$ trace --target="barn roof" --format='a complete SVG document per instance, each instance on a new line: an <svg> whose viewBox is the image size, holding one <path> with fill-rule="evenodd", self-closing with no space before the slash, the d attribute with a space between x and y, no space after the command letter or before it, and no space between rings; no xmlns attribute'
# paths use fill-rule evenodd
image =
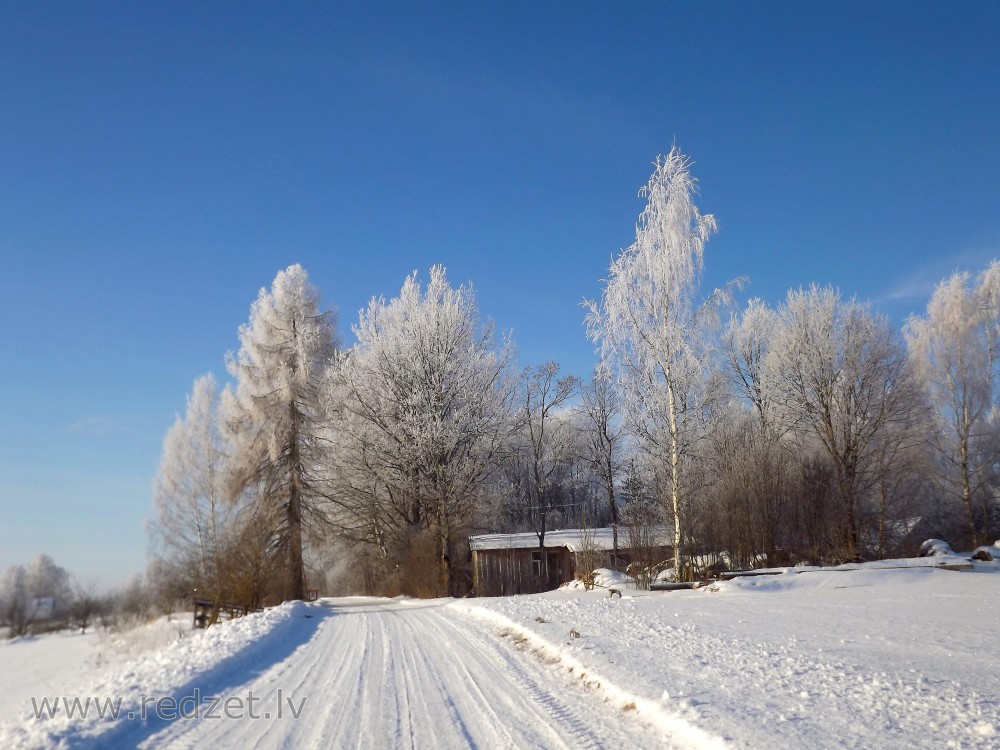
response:
<svg viewBox="0 0 1000 750"><path fill-rule="evenodd" d="M604 528L552 530L545 533L545 548L567 547L571 552L578 552L585 548L588 538L593 548L604 551L613 550L613 530L609 527ZM475 551L515 549L530 549L539 547L538 537L533 531L524 533L475 535L470 537L470 548ZM620 549L627 546L627 534L624 529L619 528L618 539Z"/></svg>

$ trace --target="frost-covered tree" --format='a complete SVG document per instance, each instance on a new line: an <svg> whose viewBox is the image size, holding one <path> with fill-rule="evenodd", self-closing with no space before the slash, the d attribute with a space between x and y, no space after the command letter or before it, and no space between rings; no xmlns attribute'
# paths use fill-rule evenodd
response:
<svg viewBox="0 0 1000 750"><path fill-rule="evenodd" d="M187 577L204 595L214 599L222 597L224 589L227 537L234 506L227 496L228 458L218 419L218 392L214 376L207 374L195 379L184 416L178 416L165 436L159 468L154 483L154 519L151 529L155 556L190 571Z"/></svg>
<svg viewBox="0 0 1000 750"><path fill-rule="evenodd" d="M51 619L62 620L68 615L73 596L69 574L65 569L57 565L49 555L41 554L27 567L26 578L26 585L29 598L33 603L36 617L44 615Z"/></svg>
<svg viewBox="0 0 1000 750"><path fill-rule="evenodd" d="M994 261L974 279L967 271L956 273L938 285L923 316L912 316L907 323L905 332L912 358L933 409L934 419L931 443L943 466L939 479L941 486L962 504L972 545L991 538L990 519L994 512L993 493L988 486L1000 453L997 422L998 379L1000 375L1000 261Z"/></svg>
<svg viewBox="0 0 1000 750"><path fill-rule="evenodd" d="M273 530L286 561L285 598L304 599L303 524L322 522L327 493L323 468L328 460L320 436L325 424L318 397L323 376L334 355L336 343L334 314L320 308L319 296L302 266L295 264L278 273L270 290L262 289L251 308L249 321L239 329L241 348L237 354L228 356L227 366L235 381L235 387L224 392L222 402L228 437L233 447L231 466L236 487L256 497L258 514L274 522Z"/></svg>
<svg viewBox="0 0 1000 750"><path fill-rule="evenodd" d="M755 298L750 300L746 309L741 314L732 316L725 335L725 347L729 375L739 396L752 406L758 417L761 427L768 431L774 427L765 369L767 355L772 345L776 330L777 322L775 312L759 299Z"/></svg>
<svg viewBox="0 0 1000 750"><path fill-rule="evenodd" d="M906 433L921 402L901 338L884 315L873 312L868 305L852 300L845 302L833 288L815 286L789 292L785 303L777 310L777 330L766 363L769 392L783 427L822 447L834 470L834 493L839 505L842 554L849 559L859 556L859 525L863 502L875 479L875 468L884 443Z"/></svg>
<svg viewBox="0 0 1000 750"><path fill-rule="evenodd" d="M626 533L626 541L631 561L630 572L639 588L648 589L660 563L660 551L665 542L663 531L664 507L652 487L652 481L639 463L632 459L625 465L622 486L623 499L622 518Z"/></svg>
<svg viewBox="0 0 1000 750"><path fill-rule="evenodd" d="M40 554L29 566L17 565L7 568L0 580L0 622L8 627L8 634L12 637L26 634L33 623L41 621L60 622L68 617L73 598L69 575L66 570L56 564L48 554Z"/></svg>
<svg viewBox="0 0 1000 750"><path fill-rule="evenodd" d="M793 458L790 445L786 445L777 420L766 365L778 328L777 313L755 297L743 311L732 316L724 336L723 346L729 379L740 408L731 408L720 413L711 435L712 472L708 500L712 505L704 515L705 529L720 536L714 548L726 549L737 564L751 566L762 552L771 564L778 564L781 550L793 545L793 520L788 513L788 500Z"/></svg>
<svg viewBox="0 0 1000 750"><path fill-rule="evenodd" d="M717 290L704 301L698 301L705 244L717 225L713 216L701 214L694 202L696 182L690 173L690 161L675 146L666 157L658 158L652 176L640 193L648 202L637 223L635 242L613 260L600 302L586 301L588 334L600 347L602 363L622 389L626 421L638 444L666 474L666 509L674 524L675 574L680 578L682 569L683 515L692 492L683 475L700 431L704 407L713 394L710 386L712 370L709 328L714 321L718 304L728 298L728 290Z"/></svg>
<svg viewBox="0 0 1000 750"><path fill-rule="evenodd" d="M137 573L130 577L126 583L122 585L114 596L116 613L117 617L133 624L148 621L151 615L152 607L152 599L150 587L146 583L142 575Z"/></svg>
<svg viewBox="0 0 1000 750"><path fill-rule="evenodd" d="M579 413L584 442L584 457L593 475L598 481L606 499L609 520L613 535L613 558L617 560L619 552L619 539L618 530L619 520L618 505L616 501L616 483L619 475L625 434L621 418L621 395L614 383L598 370L590 383L583 387Z"/></svg>
<svg viewBox="0 0 1000 750"><path fill-rule="evenodd" d="M81 634L85 634L87 629L99 616L102 604L96 581L92 581L85 584L75 581L73 600L69 609L69 615L72 622L75 626L80 628Z"/></svg>
<svg viewBox="0 0 1000 750"><path fill-rule="evenodd" d="M16 565L6 568L0 580L0 623L8 628L8 637L16 637L26 634L33 612L33 607L27 589L27 574L24 565Z"/></svg>
<svg viewBox="0 0 1000 750"><path fill-rule="evenodd" d="M915 408L910 425L900 424L896 429L881 436L876 447L874 498L875 528L870 531L869 547L879 559L899 555L901 544L912 527L910 522L925 504L928 486L933 484L933 472L934 458L927 447L926 430L928 416L925 402Z"/></svg>
<svg viewBox="0 0 1000 750"><path fill-rule="evenodd" d="M558 495L558 480L561 469L569 463L570 455L567 444L572 437L572 424L567 420L559 421L559 412L579 388L579 379L571 375L559 377L559 364L550 361L534 369L527 369L524 374L520 408L521 431L524 439L522 448L527 475L523 484L525 491L521 497L523 513L538 537L544 567L543 576L548 577L547 556L544 551L544 541L555 499Z"/></svg>
<svg viewBox="0 0 1000 750"><path fill-rule="evenodd" d="M458 592L456 546L476 508L479 495L509 431L514 388L509 371L513 355L510 341L495 342L493 322L481 323L472 286L450 287L443 266L434 266L424 289L414 273L406 279L398 297L391 300L373 299L353 327L358 343L339 357L328 388L329 408L338 410L338 501L343 509L338 522L346 536L378 549L388 564L406 554L417 536L434 538L439 594Z"/></svg>

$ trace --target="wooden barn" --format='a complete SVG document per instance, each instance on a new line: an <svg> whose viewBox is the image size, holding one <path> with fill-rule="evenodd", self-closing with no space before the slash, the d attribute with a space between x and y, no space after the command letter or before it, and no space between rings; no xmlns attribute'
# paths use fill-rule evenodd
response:
<svg viewBox="0 0 1000 750"><path fill-rule="evenodd" d="M544 553L534 532L479 535L470 537L473 568L473 588L477 596L499 596L534 593L551 590L577 577L581 554L606 554L613 550L612 528L554 530L546 533ZM619 530L619 544L622 545L622 532Z"/></svg>

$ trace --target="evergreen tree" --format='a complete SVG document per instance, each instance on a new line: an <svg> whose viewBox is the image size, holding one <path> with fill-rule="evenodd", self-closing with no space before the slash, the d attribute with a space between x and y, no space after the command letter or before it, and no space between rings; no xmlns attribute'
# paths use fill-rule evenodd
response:
<svg viewBox="0 0 1000 750"><path fill-rule="evenodd" d="M320 436L325 423L318 399L322 379L336 349L334 313L320 310L319 296L301 266L295 264L278 273L270 291L262 288L251 308L249 321L239 329L241 348L237 354L228 356L228 367L236 385L222 394L227 429L233 445L234 489L256 496L258 515L273 525L274 534L286 561L285 598L304 599L303 526L310 522L320 522L325 519L324 502L327 496L323 467L326 461Z"/></svg>

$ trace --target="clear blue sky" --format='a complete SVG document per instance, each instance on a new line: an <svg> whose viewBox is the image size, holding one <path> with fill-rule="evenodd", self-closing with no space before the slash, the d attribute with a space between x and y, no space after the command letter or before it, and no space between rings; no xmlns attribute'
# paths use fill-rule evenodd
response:
<svg viewBox="0 0 1000 750"><path fill-rule="evenodd" d="M114 585L144 567L152 481L163 437L197 375L222 367L257 290L290 263L302 263L330 306L338 307L343 338L370 296L396 294L407 272L443 262L453 283L473 282L483 312L514 333L523 365L555 359L568 371L587 376L595 358L582 328L581 298L597 296L611 256L630 242L652 160L675 142L694 159L702 211L715 213L721 230L706 249L706 286L746 274L751 294L776 303L788 288L819 281L874 302L898 322L924 306L935 281L956 268L978 269L1000 252L1000 4L988 3L507 2L499 3L185 3L5 3L0 10L0 358L0 568L46 552L79 577Z"/></svg>

